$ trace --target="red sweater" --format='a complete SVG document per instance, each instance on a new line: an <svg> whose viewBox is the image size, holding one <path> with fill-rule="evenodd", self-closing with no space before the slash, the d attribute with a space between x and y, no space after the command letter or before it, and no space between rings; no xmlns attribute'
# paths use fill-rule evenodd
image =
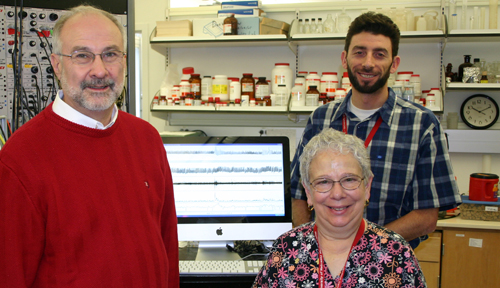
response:
<svg viewBox="0 0 500 288"><path fill-rule="evenodd" d="M162 143L157 131L148 123L132 115L120 111L117 122L107 130L90 129L70 122L55 114L50 104L44 111L17 130L0 152L0 287L179 287L177 226L171 174Z"/></svg>

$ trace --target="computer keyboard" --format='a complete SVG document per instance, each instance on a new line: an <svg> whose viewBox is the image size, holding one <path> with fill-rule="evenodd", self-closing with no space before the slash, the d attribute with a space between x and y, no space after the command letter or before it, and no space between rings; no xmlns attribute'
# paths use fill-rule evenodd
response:
<svg viewBox="0 0 500 288"><path fill-rule="evenodd" d="M188 274L192 273L199 274L257 274L265 263L265 261L254 261L250 260L246 261L240 260L225 260L221 261L179 261L179 268L181 274Z"/></svg>

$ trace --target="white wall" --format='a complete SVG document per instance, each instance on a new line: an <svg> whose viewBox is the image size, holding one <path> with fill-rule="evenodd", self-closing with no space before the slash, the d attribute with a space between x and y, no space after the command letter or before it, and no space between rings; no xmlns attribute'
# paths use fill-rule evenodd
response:
<svg viewBox="0 0 500 288"><path fill-rule="evenodd" d="M156 21L164 20L168 1L154 0L137 0L135 4L136 10L136 29L143 32L143 47L149 47L143 51L143 61L145 65L143 71L144 80L143 85L143 118L148 121L160 131L178 131L182 129L196 130L201 129L209 135L249 135L258 136L261 129L274 129L273 125L254 127L208 126L170 126L168 122L168 114L163 112L150 112L149 107L152 97L159 88L165 72L165 50L155 51L149 44L149 36L156 25ZM288 62L295 69L295 55L286 47L233 47L229 48L179 48L171 49L171 63L177 63L179 67L194 66L195 70L203 75L214 75L220 73L240 77L244 72L254 73L254 76L271 76L271 70L276 62ZM399 71L413 71L421 74L423 88L439 87L439 66L441 62L438 44L401 44L400 53L402 61ZM334 71L339 71L341 47L323 46L299 47L299 65L301 70ZM483 155L471 153L451 153L452 164L458 180L460 192L468 194L469 177L471 173L480 172L488 172L500 174L500 155L494 154L491 159L491 171L482 171L482 165ZM462 61L462 54L471 54L486 57L488 61L498 59L498 54L486 49L477 50L477 44L470 46L460 46L448 43L452 53L446 55L443 63L452 62L455 67L454 72ZM445 114L449 111L458 111L459 105L467 95L475 93L469 93L448 94L457 95L455 100L453 96L445 96ZM304 128L284 128L299 139ZM279 14L276 19L290 18L294 16ZM197 113L190 113L188 117L197 118ZM498 90L492 94L498 95Z"/></svg>

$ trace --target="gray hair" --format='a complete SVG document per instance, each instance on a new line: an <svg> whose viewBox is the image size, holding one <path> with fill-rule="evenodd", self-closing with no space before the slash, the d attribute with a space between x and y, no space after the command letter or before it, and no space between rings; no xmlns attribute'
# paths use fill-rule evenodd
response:
<svg viewBox="0 0 500 288"><path fill-rule="evenodd" d="M368 181L373 175L370 164L370 158L362 140L355 136L346 134L332 128L326 129L313 137L306 145L299 159L300 163L300 172L303 184L310 188L310 184L309 171L311 163L317 154L324 151L329 150L339 154L352 154L359 164L361 168L364 180L366 185Z"/></svg>
<svg viewBox="0 0 500 288"><path fill-rule="evenodd" d="M68 20L75 16L80 15L101 15L107 18L113 22L118 28L121 34L123 41L124 52L126 52L127 46L126 44L127 42L125 29L115 16L110 13L92 6L88 5L81 5L72 8L61 16L61 17L56 23L53 29L52 41L53 45L53 54L62 54L62 46L63 44L60 38L61 31Z"/></svg>

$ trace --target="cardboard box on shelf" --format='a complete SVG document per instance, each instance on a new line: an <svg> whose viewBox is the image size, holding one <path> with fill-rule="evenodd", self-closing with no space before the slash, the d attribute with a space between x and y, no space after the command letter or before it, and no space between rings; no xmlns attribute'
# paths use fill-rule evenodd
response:
<svg viewBox="0 0 500 288"><path fill-rule="evenodd" d="M221 9L225 10L230 9L238 9L255 8L259 8L260 6L260 1L232 1L230 2L222 2L221 5Z"/></svg>
<svg viewBox="0 0 500 288"><path fill-rule="evenodd" d="M183 36L193 36L193 23L189 20L179 20L175 21L156 21L156 37L162 37Z"/></svg>
<svg viewBox="0 0 500 288"><path fill-rule="evenodd" d="M199 37L216 38L223 36L223 18L202 18L198 19L193 19L193 36ZM260 30L259 29L260 20L259 17L243 17L241 18L237 18L238 22L238 35L259 35Z"/></svg>
<svg viewBox="0 0 500 288"><path fill-rule="evenodd" d="M268 18L264 17L263 16L260 25L260 33L261 35L268 34L288 34L289 28L290 30L290 26L288 23L281 21Z"/></svg>
<svg viewBox="0 0 500 288"><path fill-rule="evenodd" d="M244 17L253 17L260 16L264 11L260 9L231 9L227 10L219 10L218 13L218 17L221 18L225 18L231 16L231 14L235 14L236 19L237 18Z"/></svg>

